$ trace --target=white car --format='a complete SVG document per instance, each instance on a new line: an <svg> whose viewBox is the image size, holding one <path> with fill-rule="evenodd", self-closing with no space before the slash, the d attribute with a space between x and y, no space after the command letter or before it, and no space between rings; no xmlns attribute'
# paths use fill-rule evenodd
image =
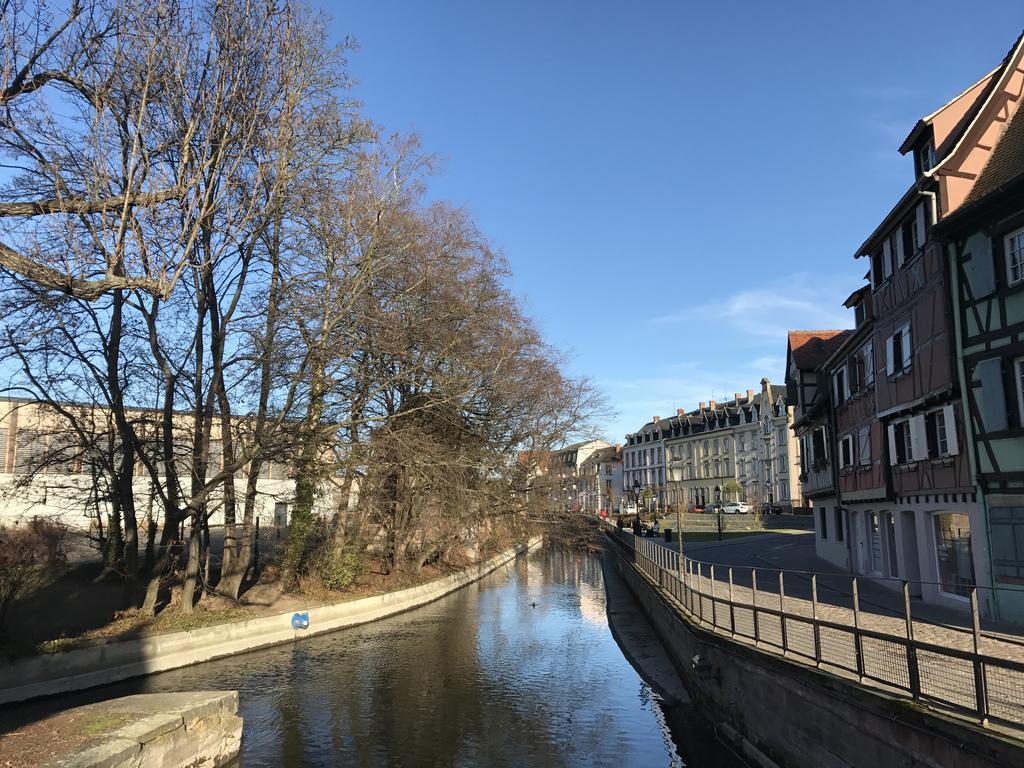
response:
<svg viewBox="0 0 1024 768"><path fill-rule="evenodd" d="M751 509L750 505L739 501L735 502L730 502L725 504L723 508L723 513L728 514L745 514L750 513Z"/></svg>

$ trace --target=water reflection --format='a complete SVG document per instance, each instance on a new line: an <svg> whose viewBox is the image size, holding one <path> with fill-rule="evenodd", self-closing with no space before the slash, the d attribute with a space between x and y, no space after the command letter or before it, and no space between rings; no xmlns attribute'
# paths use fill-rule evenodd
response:
<svg viewBox="0 0 1024 768"><path fill-rule="evenodd" d="M386 766L424 765L453 766L681 766L658 699L623 657L608 629L600 558L547 550L531 554L481 581L431 605L391 619L290 645L176 671L102 689L103 699L132 692L219 688L239 689L244 724L243 767L325 765Z"/></svg>

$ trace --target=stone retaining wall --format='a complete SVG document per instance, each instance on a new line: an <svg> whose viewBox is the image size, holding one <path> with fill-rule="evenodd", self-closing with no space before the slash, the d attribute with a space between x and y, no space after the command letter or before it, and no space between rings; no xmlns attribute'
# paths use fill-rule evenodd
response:
<svg viewBox="0 0 1024 768"><path fill-rule="evenodd" d="M226 765L239 755L243 721L237 714L238 696L237 691L217 692L194 692L135 695L84 706L68 712L81 723L100 722L104 719L132 718L128 723L100 735L99 743L71 754L63 755L48 763L55 768L143 768L149 766L168 768L213 768Z"/></svg>
<svg viewBox="0 0 1024 768"><path fill-rule="evenodd" d="M1024 742L994 729L986 729L962 719L930 711L902 699L860 686L856 682L770 654L692 624L678 613L670 597L642 574L613 542L608 544L617 553L616 566L658 633L698 706L715 723L725 723L780 765L790 768L879 768L883 766L926 766L930 768L1010 768L1024 765ZM708 662L696 671L692 660L698 655Z"/></svg>
<svg viewBox="0 0 1024 768"><path fill-rule="evenodd" d="M292 629L292 612L211 626L193 630L104 643L55 653L22 658L0 668L0 704L18 701L106 684L120 680L190 665L356 625L397 614L432 602L488 574L542 542L537 536L525 545L520 545L458 573L415 587L356 600L308 609L308 629Z"/></svg>

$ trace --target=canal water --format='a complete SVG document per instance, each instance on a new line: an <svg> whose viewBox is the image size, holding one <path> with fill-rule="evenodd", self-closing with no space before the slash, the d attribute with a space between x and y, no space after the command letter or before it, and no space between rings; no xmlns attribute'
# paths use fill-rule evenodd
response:
<svg viewBox="0 0 1024 768"><path fill-rule="evenodd" d="M693 726L692 712L671 711L624 657L609 629L600 556L543 549L521 558L480 581L427 606L386 620L296 643L130 681L61 700L60 707L133 693L202 689L238 689L244 725L241 766L579 766L670 766L735 765L706 733Z"/></svg>

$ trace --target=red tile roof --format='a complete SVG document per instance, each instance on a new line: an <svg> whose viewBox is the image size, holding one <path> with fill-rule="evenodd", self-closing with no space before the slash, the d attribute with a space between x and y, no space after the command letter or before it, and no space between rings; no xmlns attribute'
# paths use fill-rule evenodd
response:
<svg viewBox="0 0 1024 768"><path fill-rule="evenodd" d="M832 329L828 330L812 330L790 331L788 335L790 354L799 369L813 369L828 359L853 331L848 329Z"/></svg>

